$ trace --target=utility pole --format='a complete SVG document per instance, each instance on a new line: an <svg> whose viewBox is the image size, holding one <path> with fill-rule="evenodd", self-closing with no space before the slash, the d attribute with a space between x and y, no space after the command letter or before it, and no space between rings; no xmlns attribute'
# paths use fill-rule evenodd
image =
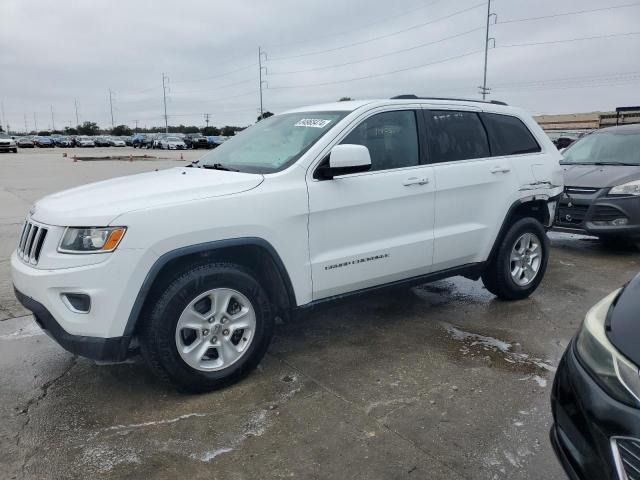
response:
<svg viewBox="0 0 640 480"><path fill-rule="evenodd" d="M164 110L165 128L165 133L168 133L168 118L167 114L166 97L166 87L167 89L166 83L168 83L168 77L163 73L162 73L163 95Z"/></svg>
<svg viewBox="0 0 640 480"><path fill-rule="evenodd" d="M492 15L497 22L497 16L495 13L491 13L491 0L488 0L487 6L486 29L485 41L484 56L484 62L483 85L478 89L482 95L483 100L485 100L491 89L487 87L487 78L488 56L489 42L493 40L493 45L495 49L495 38L489 37L489 28Z"/></svg>
<svg viewBox="0 0 640 480"><path fill-rule="evenodd" d="M33 113L34 117L34 122L36 134L37 134L38 129L37 120L37 112L35 112Z"/></svg>
<svg viewBox="0 0 640 480"><path fill-rule="evenodd" d="M135 124L135 128L134 132L136 132L137 134L138 126L138 120L134 120Z"/></svg>
<svg viewBox="0 0 640 480"><path fill-rule="evenodd" d="M204 116L206 124L207 129L209 127L210 115L209 113L205 113Z"/></svg>
<svg viewBox="0 0 640 480"><path fill-rule="evenodd" d="M75 111L76 121L76 125L77 125L81 124L79 122L78 108L78 104L77 99L74 99Z"/></svg>
<svg viewBox="0 0 640 480"><path fill-rule="evenodd" d="M109 89L109 96L110 108L111 118L112 130L115 126L114 121L113 111L112 96L113 93L111 89Z"/></svg>
<svg viewBox="0 0 640 480"><path fill-rule="evenodd" d="M262 51L260 46L259 49L259 88L260 96L259 94L260 102L260 119L262 119L264 111L263 108L263 85L267 82L263 80L263 68L266 74L266 67L262 67L263 54L266 61L267 57L266 52Z"/></svg>
<svg viewBox="0 0 640 480"><path fill-rule="evenodd" d="M54 111L53 105L51 105L51 106L51 112L52 126L52 130L55 130Z"/></svg>
<svg viewBox="0 0 640 480"><path fill-rule="evenodd" d="M28 133L27 116L28 115L24 114L25 133L26 136Z"/></svg>
<svg viewBox="0 0 640 480"><path fill-rule="evenodd" d="M7 134L8 132L8 128L6 124L6 117L4 109L4 105L3 102L0 102L1 123L6 128Z"/></svg>

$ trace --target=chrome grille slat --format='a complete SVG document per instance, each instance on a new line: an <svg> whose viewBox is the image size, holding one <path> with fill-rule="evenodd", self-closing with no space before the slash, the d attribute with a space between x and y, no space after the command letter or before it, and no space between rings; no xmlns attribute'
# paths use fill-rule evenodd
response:
<svg viewBox="0 0 640 480"><path fill-rule="evenodd" d="M618 475L621 480L636 480L640 479L640 440L626 437L614 437L611 441L615 461L618 472Z"/></svg>
<svg viewBox="0 0 640 480"><path fill-rule="evenodd" d="M18 242L17 252L20 259L29 264L34 265L38 263L39 257L47 235L48 229L42 226L36 224L30 221L26 221Z"/></svg>

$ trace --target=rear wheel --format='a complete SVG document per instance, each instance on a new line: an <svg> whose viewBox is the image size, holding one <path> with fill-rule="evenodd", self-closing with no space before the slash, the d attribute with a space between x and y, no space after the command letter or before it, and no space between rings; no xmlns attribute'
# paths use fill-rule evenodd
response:
<svg viewBox="0 0 640 480"><path fill-rule="evenodd" d="M514 300L526 298L536 289L542 280L547 267L549 247L549 242L543 227L537 220L529 217L516 221L508 230L501 240L496 253L482 276L483 283L489 291L500 298L508 300Z"/></svg>
<svg viewBox="0 0 640 480"><path fill-rule="evenodd" d="M234 383L255 368L265 354L273 334L274 320L266 294L250 272L238 265L223 263L195 266L175 279L167 288L152 300L154 304L144 320L140 337L142 353L156 375L180 390L192 392L206 392Z"/></svg>

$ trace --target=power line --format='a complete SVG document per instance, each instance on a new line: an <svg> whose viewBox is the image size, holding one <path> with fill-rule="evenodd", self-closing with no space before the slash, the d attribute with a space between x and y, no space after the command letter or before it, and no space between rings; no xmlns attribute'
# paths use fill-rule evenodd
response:
<svg viewBox="0 0 640 480"><path fill-rule="evenodd" d="M539 20L560 17L565 16L574 15L597 12L631 7L640 6L640 1L632 3L593 9L566 12L541 16L516 19L497 22L497 24L506 24L522 22Z"/></svg>
<svg viewBox="0 0 640 480"><path fill-rule="evenodd" d="M467 31L446 37L437 40L424 43L414 46L379 55L362 58L358 60L325 66L292 71L274 72L270 72L268 76L277 75L296 74L335 68L352 65L382 58L410 51L444 42L456 38L484 29L484 27L478 27Z"/></svg>
<svg viewBox="0 0 640 480"><path fill-rule="evenodd" d="M249 65L233 70L207 77L204 77L199 79L187 80L173 81L174 84L187 83L193 83L197 82L206 81L222 77L235 73L253 68L258 64L252 63L254 64Z"/></svg>
<svg viewBox="0 0 640 480"><path fill-rule="evenodd" d="M486 1L461 10L457 11L445 16L434 19L399 30L387 34L374 37L369 39L347 44L337 47L298 54L294 55L270 58L269 61L279 61L298 58L336 51L368 43L400 34L419 28L442 21L467 12L480 7L486 5Z"/></svg>
<svg viewBox="0 0 640 480"><path fill-rule="evenodd" d="M236 86L241 85L255 81L255 78L233 83L217 86L205 89L194 90L182 91L172 92L173 95L180 95L185 94L198 93L210 91L214 89L231 88ZM174 83L176 82L171 82Z"/></svg>
<svg viewBox="0 0 640 480"><path fill-rule="evenodd" d="M374 74L341 80L301 85L278 86L274 87L269 87L270 90L300 88L323 86L345 83L366 79L379 77L393 74L426 67L451 61L476 54L485 51L481 49L450 57L433 62L418 65L395 70Z"/></svg>
<svg viewBox="0 0 640 480"><path fill-rule="evenodd" d="M352 33L355 31L366 29L378 24L387 22L394 19L405 16L428 7L441 2L443 0L437 0L420 6L395 15L389 16L371 23L343 31L321 36L314 36L310 40L295 41L295 46L302 44L313 42L324 39ZM275 48L292 45L292 43L281 43L279 44L273 44L268 46L267 48Z"/></svg>
<svg viewBox="0 0 640 480"><path fill-rule="evenodd" d="M546 45L564 43L580 41L589 40L612 38L636 35L640 35L640 31L635 32L629 32L595 36L583 37L572 38L568 39L545 41L541 42L525 43L514 44L500 45L495 48L507 48L518 47L531 46Z"/></svg>

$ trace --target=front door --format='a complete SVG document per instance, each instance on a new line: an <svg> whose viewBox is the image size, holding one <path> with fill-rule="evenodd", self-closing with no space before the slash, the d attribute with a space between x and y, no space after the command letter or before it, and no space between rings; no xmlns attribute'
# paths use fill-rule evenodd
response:
<svg viewBox="0 0 640 480"><path fill-rule="evenodd" d="M415 110L395 110L370 114L341 139L339 143L365 145L369 150L373 165L369 172L341 176L330 180L313 180L313 169L309 172L308 183L310 215L309 220L309 242L314 300L425 274L430 272L433 250L434 194L433 168L424 162L424 146L419 143L418 126L423 122Z"/></svg>

